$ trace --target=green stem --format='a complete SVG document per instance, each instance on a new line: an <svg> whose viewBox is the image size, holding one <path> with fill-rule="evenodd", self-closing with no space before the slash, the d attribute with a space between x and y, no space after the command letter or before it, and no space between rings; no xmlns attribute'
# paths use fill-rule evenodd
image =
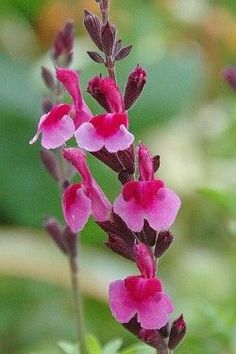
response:
<svg viewBox="0 0 236 354"><path fill-rule="evenodd" d="M78 256L70 256L69 260L70 264L71 281L72 285L72 290L74 299L74 303L75 313L77 324L77 333L80 351L80 354L87 354L85 338L85 330L83 312L82 300L80 290L79 273L78 260Z"/></svg>

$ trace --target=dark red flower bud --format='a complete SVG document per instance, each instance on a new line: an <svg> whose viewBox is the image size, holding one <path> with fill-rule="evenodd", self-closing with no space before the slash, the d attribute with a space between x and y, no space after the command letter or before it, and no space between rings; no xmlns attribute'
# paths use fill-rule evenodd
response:
<svg viewBox="0 0 236 354"><path fill-rule="evenodd" d="M43 148L40 152L40 156L43 163L46 169L54 179L57 182L61 181L60 180L60 173L57 164L56 156L55 155L52 151L44 149Z"/></svg>
<svg viewBox="0 0 236 354"><path fill-rule="evenodd" d="M152 247L155 245L157 236L157 232L153 229L152 229L146 219L144 222L144 226L142 231L138 233L137 234L137 235L141 242L145 243L145 244L150 246Z"/></svg>
<svg viewBox="0 0 236 354"><path fill-rule="evenodd" d="M226 80L231 87L232 88L236 91L236 68L231 66L230 66L228 67L227 67L223 70L222 75L225 80Z"/></svg>
<svg viewBox="0 0 236 354"><path fill-rule="evenodd" d="M117 235L113 234L109 234L109 238L107 242L104 244L111 250L129 260L134 261L133 247L128 243L126 241L123 237L123 239Z"/></svg>
<svg viewBox="0 0 236 354"><path fill-rule="evenodd" d="M58 33L58 34L54 43L52 54L53 59L58 66L67 66L71 63L72 57L72 53L74 41L74 25L72 21L68 21L64 26Z"/></svg>
<svg viewBox="0 0 236 354"><path fill-rule="evenodd" d="M77 234L73 233L68 226L66 226L63 233L63 241L65 244L66 249L68 254L73 258L74 257L76 257L77 253Z"/></svg>
<svg viewBox="0 0 236 354"><path fill-rule="evenodd" d="M97 63L104 63L104 60L100 54L96 52L91 51L87 51L87 53L92 60Z"/></svg>
<svg viewBox="0 0 236 354"><path fill-rule="evenodd" d="M102 51L103 51L103 48L101 38L101 24L99 18L94 14L86 10L85 9L84 16L84 24L86 29L90 36L90 37L98 48Z"/></svg>
<svg viewBox="0 0 236 354"><path fill-rule="evenodd" d="M116 28L108 22L103 26L101 34L103 50L106 55L106 56L110 57L112 56L116 38Z"/></svg>
<svg viewBox="0 0 236 354"><path fill-rule="evenodd" d="M182 315L174 321L173 322L171 328L171 330L168 344L168 348L172 350L176 348L176 347L183 339L185 335L186 331L186 324L184 320L183 315Z"/></svg>
<svg viewBox="0 0 236 354"><path fill-rule="evenodd" d="M51 71L47 68L43 66L41 68L41 75L44 82L47 87L52 90L54 89L55 85L54 77Z"/></svg>
<svg viewBox="0 0 236 354"><path fill-rule="evenodd" d="M49 217L45 219L43 224L44 228L47 232L52 238L61 250L62 252L67 253L67 251L65 243L63 239L63 233L62 228L58 221L54 218L53 217Z"/></svg>
<svg viewBox="0 0 236 354"><path fill-rule="evenodd" d="M137 66L130 74L126 85L124 99L125 105L125 109L127 110L131 108L132 106L136 101L140 95L146 82L146 78L147 74L145 70L140 66Z"/></svg>
<svg viewBox="0 0 236 354"><path fill-rule="evenodd" d="M167 350L167 346L162 336L159 332L158 330L153 330L141 329L140 333L139 334L139 338L145 343L153 347L159 351L163 352Z"/></svg>
<svg viewBox="0 0 236 354"><path fill-rule="evenodd" d="M132 175L134 173L135 169L135 159L134 148L132 144L128 149L116 152L119 158L119 159L123 166L123 169L127 171L128 173Z"/></svg>
<svg viewBox="0 0 236 354"><path fill-rule="evenodd" d="M160 329L159 328L159 333L161 334L163 338L168 338L170 333L170 325L168 321L167 324Z"/></svg>
<svg viewBox="0 0 236 354"><path fill-rule="evenodd" d="M115 60L118 61L123 59L129 55L132 49L132 45L129 46L121 48L115 56Z"/></svg>
<svg viewBox="0 0 236 354"><path fill-rule="evenodd" d="M160 258L168 249L172 243L174 239L174 236L168 231L164 231L159 233L157 239L154 254L156 258Z"/></svg>
<svg viewBox="0 0 236 354"><path fill-rule="evenodd" d="M128 330L130 332L138 337L140 332L142 329L138 321L137 320L137 315L135 315L130 321L126 323L122 323L122 326Z"/></svg>

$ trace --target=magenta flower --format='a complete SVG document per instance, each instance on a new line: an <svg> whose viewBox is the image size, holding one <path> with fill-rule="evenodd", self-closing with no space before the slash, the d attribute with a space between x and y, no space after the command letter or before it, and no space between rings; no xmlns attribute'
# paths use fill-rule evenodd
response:
<svg viewBox="0 0 236 354"><path fill-rule="evenodd" d="M85 195L84 189L81 183L77 184L74 184L66 188L63 193L62 202L62 206L65 219L72 232L77 233L81 231L84 227L87 222L89 217L91 213L91 202L89 198Z"/></svg>
<svg viewBox="0 0 236 354"><path fill-rule="evenodd" d="M57 79L61 82L72 98L75 106L71 107L75 110L75 116L74 120L75 126L77 129L81 124L90 120L92 116L92 114L85 102L82 96L80 85L79 73L73 70L64 68L58 68L57 67L56 72Z"/></svg>
<svg viewBox="0 0 236 354"><path fill-rule="evenodd" d="M37 140L40 134L42 134L41 144L44 148L49 149L54 149L61 146L74 135L75 128L73 120L69 115L71 108L71 106L67 104L59 104L52 108L52 110L48 113L43 115L40 119L38 126L37 132L36 134L29 143L32 144Z"/></svg>
<svg viewBox="0 0 236 354"><path fill-rule="evenodd" d="M99 222L103 222L109 220L111 216L112 209L111 205L105 195L92 176L87 164L86 156L81 150L73 148L67 148L69 149L64 149L63 154L66 159L77 169L81 176L82 180L81 184L76 184L67 188L64 193L63 202L63 209L65 218L72 231L75 224L80 229L81 225L85 224L88 218L90 213L91 213L95 220ZM90 208L91 210L89 211L89 205L86 200L89 199L91 203ZM79 220L74 221L77 217L79 219L82 213L81 221ZM82 193L84 194L85 198L82 197ZM80 210L84 208L84 211Z"/></svg>
<svg viewBox="0 0 236 354"><path fill-rule="evenodd" d="M147 220L151 228L159 231L169 229L174 222L181 203L179 198L175 192L165 186L163 181L159 180L151 180L149 181L134 181L126 183L123 188L122 192L115 201L113 206L114 212L122 218L130 229L136 232L140 232L144 225L144 221Z"/></svg>
<svg viewBox="0 0 236 354"><path fill-rule="evenodd" d="M165 293L161 282L159 278L155 277L154 266L153 261L145 262L143 256L148 257L147 252L143 251L144 245L140 243L142 253L141 258L137 260L138 266L142 273L142 276L132 276L128 277L123 280L118 280L110 284L109 295L109 302L112 313L118 322L123 323L127 323L137 314L137 320L142 328L147 329L159 329L166 325L169 318L169 314L173 312L174 308L171 300L167 294ZM140 251L139 249L135 251L137 255ZM139 265L141 261L142 266Z"/></svg>
<svg viewBox="0 0 236 354"><path fill-rule="evenodd" d="M127 149L134 141L134 137L128 130L128 118L126 113L108 113L100 115L94 117L88 122L84 123L76 130L75 134L76 140L79 146L84 149L91 152L95 152L100 150L104 147L111 153Z"/></svg>

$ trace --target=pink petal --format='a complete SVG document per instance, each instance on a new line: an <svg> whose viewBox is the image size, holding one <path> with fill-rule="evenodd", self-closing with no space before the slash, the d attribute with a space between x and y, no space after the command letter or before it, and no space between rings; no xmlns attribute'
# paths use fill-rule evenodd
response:
<svg viewBox="0 0 236 354"><path fill-rule="evenodd" d="M88 121L92 118L92 114L85 102L83 98L80 86L80 82L79 73L74 70L62 68L57 68L56 70L56 74L58 79L64 86L68 92L71 96L74 102L76 112L75 117L75 124L76 128L80 126L83 122L87 122Z"/></svg>
<svg viewBox="0 0 236 354"><path fill-rule="evenodd" d="M42 138L41 143L44 148L49 149L54 149L61 146L74 135L74 132L75 128L73 120L68 116L64 116L56 125L48 127L48 128L43 130L42 133Z"/></svg>
<svg viewBox="0 0 236 354"><path fill-rule="evenodd" d="M181 202L178 196L174 191L170 189L165 187L166 188L160 188L158 191L155 199L151 206L144 211L144 217L152 228L159 231L169 229L174 222L179 209L181 204Z"/></svg>
<svg viewBox="0 0 236 354"><path fill-rule="evenodd" d="M72 232L76 233L82 230L87 222L91 212L91 203L90 199L86 196L81 188L81 184L75 184L66 188L63 194L62 202L62 206L65 219L70 228Z"/></svg>
<svg viewBox="0 0 236 354"><path fill-rule="evenodd" d="M132 231L139 232L143 229L144 219L142 207L140 206L133 200L126 202L123 197L121 193L116 199L113 206L114 212L122 218L122 219L126 224Z"/></svg>
<svg viewBox="0 0 236 354"><path fill-rule="evenodd" d="M136 311L135 310L134 305L130 299L129 297L126 289L123 280L119 280L110 284L109 291L109 303L111 311L116 320L121 323L126 323L133 317L134 317Z"/></svg>
<svg viewBox="0 0 236 354"><path fill-rule="evenodd" d="M171 300L168 295L163 292L159 292L154 296L148 298L146 302L141 303L137 311L137 318L142 328L149 329L159 329L164 326L165 326L169 319L169 314L173 312L174 308Z"/></svg>
<svg viewBox="0 0 236 354"><path fill-rule="evenodd" d="M116 153L114 152L125 150L132 144L134 140L134 136L129 132L123 124L120 127L119 131L111 136L105 139L105 146L107 150L111 153Z"/></svg>
<svg viewBox="0 0 236 354"><path fill-rule="evenodd" d="M73 100L75 104L76 105L80 107L82 106L83 102L80 86L79 73L74 70L63 68L57 68L56 70L56 74L57 78L64 86L73 99Z"/></svg>
<svg viewBox="0 0 236 354"><path fill-rule="evenodd" d="M102 222L110 219L111 215L112 208L110 203L101 189L96 182L91 173L87 164L86 156L84 152L77 148L67 148L69 149L64 149L63 154L66 159L77 169L81 176L83 180L83 186L86 192L86 195L90 198L92 205L92 214L95 220L99 222Z"/></svg>
<svg viewBox="0 0 236 354"><path fill-rule="evenodd" d="M92 124L88 122L84 123L76 130L75 135L78 146L79 146L84 149L91 152L99 151L104 145L104 138L97 134L96 130Z"/></svg>

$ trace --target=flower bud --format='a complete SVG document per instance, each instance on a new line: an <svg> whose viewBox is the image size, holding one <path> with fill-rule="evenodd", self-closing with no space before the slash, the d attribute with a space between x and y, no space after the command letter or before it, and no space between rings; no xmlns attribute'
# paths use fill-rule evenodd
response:
<svg viewBox="0 0 236 354"><path fill-rule="evenodd" d="M159 351L163 352L167 350L167 346L163 338L159 332L158 330L154 330L142 329L141 330L139 334L139 338L145 343L153 347Z"/></svg>
<svg viewBox="0 0 236 354"><path fill-rule="evenodd" d="M94 51L87 51L87 53L92 60L97 63L104 63L104 60L100 54Z"/></svg>
<svg viewBox="0 0 236 354"><path fill-rule="evenodd" d="M117 235L113 234L109 234L109 238L107 242L105 244L108 248L127 259L134 261L133 246L126 242L125 238L122 239L122 238Z"/></svg>
<svg viewBox="0 0 236 354"><path fill-rule="evenodd" d="M236 91L236 68L234 67L226 67L223 71L222 75L223 77L233 89L234 90Z"/></svg>
<svg viewBox="0 0 236 354"><path fill-rule="evenodd" d="M168 231L163 231L158 234L158 237L156 243L154 254L156 258L160 258L168 249L172 243L174 239L174 236Z"/></svg>
<svg viewBox="0 0 236 354"><path fill-rule="evenodd" d="M74 257L76 257L77 253L77 234L72 232L70 228L67 226L66 226L63 233L63 240L65 244L67 253L73 258Z"/></svg>
<svg viewBox="0 0 236 354"><path fill-rule="evenodd" d="M65 243L63 239L63 235L62 228L58 221L54 218L53 217L49 217L44 220L44 225L43 223L44 228L47 232L52 238L61 250L62 252L67 253L67 251Z"/></svg>
<svg viewBox="0 0 236 354"><path fill-rule="evenodd" d="M122 60L129 55L132 49L132 45L129 46L121 48L115 56L115 60L117 61Z"/></svg>
<svg viewBox="0 0 236 354"><path fill-rule="evenodd" d="M87 90L100 105L108 112L115 113L119 113L124 111L123 99L119 89L116 83L111 79L106 77L105 78L97 76L93 78L88 82L88 88Z"/></svg>
<svg viewBox="0 0 236 354"><path fill-rule="evenodd" d="M168 348L172 350L176 348L177 345L181 342L185 335L186 331L186 324L184 320L183 315L181 315L181 316L174 321L173 321L170 334L168 345Z"/></svg>
<svg viewBox="0 0 236 354"><path fill-rule="evenodd" d="M41 68L41 75L44 82L49 89L53 90L55 86L54 78L52 72L47 68L43 66Z"/></svg>
<svg viewBox="0 0 236 354"><path fill-rule="evenodd" d="M84 16L84 24L86 29L90 36L90 37L98 48L102 51L103 51L103 48L101 40L101 26L99 18L94 14L86 10L85 9Z"/></svg>
<svg viewBox="0 0 236 354"><path fill-rule="evenodd" d="M137 265L142 275L146 278L153 278L155 275L155 261L153 255L150 248L144 244L143 243L139 243L134 245L134 251L136 262Z"/></svg>
<svg viewBox="0 0 236 354"><path fill-rule="evenodd" d="M115 43L116 35L116 28L108 22L103 26L101 34L103 50L107 57L108 55L108 57L112 56Z"/></svg>
<svg viewBox="0 0 236 354"><path fill-rule="evenodd" d="M53 152L45 149L42 149L40 152L40 156L43 163L45 167L50 174L54 179L57 182L61 181L60 180L60 173L57 164L56 157Z"/></svg>
<svg viewBox="0 0 236 354"><path fill-rule="evenodd" d="M146 78L147 74L145 70L140 66L137 66L130 74L126 85L124 99L125 105L125 109L127 110L131 108L140 95L146 82Z"/></svg>
<svg viewBox="0 0 236 354"><path fill-rule="evenodd" d="M74 25L72 21L68 21L64 26L59 32L54 43L52 54L52 56L57 65L64 66L68 66L70 63L72 59L72 53L74 41Z"/></svg>
<svg viewBox="0 0 236 354"><path fill-rule="evenodd" d="M138 156L139 168L140 178L142 181L146 181L153 180L154 178L153 158L152 157L148 149L145 145L141 144L139 144L138 151Z"/></svg>

